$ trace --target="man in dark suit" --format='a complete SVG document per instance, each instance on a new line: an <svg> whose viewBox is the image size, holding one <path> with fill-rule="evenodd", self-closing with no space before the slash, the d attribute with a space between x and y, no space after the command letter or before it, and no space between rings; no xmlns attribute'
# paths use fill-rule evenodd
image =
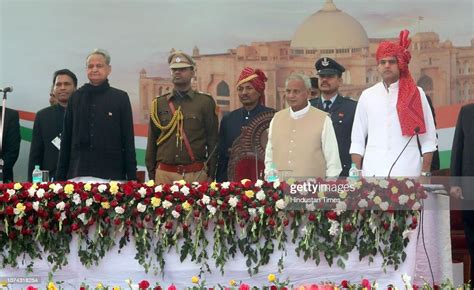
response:
<svg viewBox="0 0 474 290"><path fill-rule="evenodd" d="M56 178L61 181L68 179L78 182L82 181L105 182L113 180L123 181L128 180L136 180L136 158L133 121L131 105L128 94L121 90L111 87L108 81L108 77L111 72L110 56L105 50L97 49L88 55L86 61L88 82L71 95L65 113Z"/></svg>
<svg viewBox="0 0 474 290"><path fill-rule="evenodd" d="M56 169L60 146L60 141L65 110L70 96L77 89L77 78L74 73L67 69L62 69L55 72L53 76L53 84L52 95L57 103L41 110L36 115L34 125L28 165L28 179L32 181L32 172L37 164L41 170L48 170L51 177L56 176Z"/></svg>
<svg viewBox="0 0 474 290"><path fill-rule="evenodd" d="M456 185L451 187L451 195L456 198L464 199L462 214L466 238L472 262L474 259L474 194L473 190L474 182L474 130L474 104L469 104L462 107L459 114L455 131L452 148L451 157L451 172L453 183ZM471 267L471 276L470 280L474 282L474 267Z"/></svg>
<svg viewBox="0 0 474 290"><path fill-rule="evenodd" d="M327 57L319 59L315 64L319 77L319 89L321 92L321 97L310 100L311 105L321 110L328 112L332 121L338 144L339 152L342 168L341 176L347 176L351 165L351 157L349 153L351 142L351 134L357 102L347 97L344 97L338 93L339 87L342 83L342 74L346 69L334 60Z"/></svg>
<svg viewBox="0 0 474 290"><path fill-rule="evenodd" d="M0 158L4 161L3 172L3 182L6 183L14 181L13 172L13 167L17 160L19 155L20 146L21 140L19 120L19 115L17 111L10 109L6 108L5 113L5 117L3 131L2 147L0 151ZM0 106L0 121L1 123L2 106Z"/></svg>

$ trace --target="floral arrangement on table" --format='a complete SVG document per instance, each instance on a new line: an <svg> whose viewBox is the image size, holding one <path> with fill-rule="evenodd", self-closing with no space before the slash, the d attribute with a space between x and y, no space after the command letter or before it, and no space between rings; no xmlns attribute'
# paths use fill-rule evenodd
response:
<svg viewBox="0 0 474 290"><path fill-rule="evenodd" d="M341 289L356 290L375 290L380 289L376 281L371 282L367 279L363 279L358 283L354 283L344 280L337 284L333 282L322 282L318 284L304 285L295 286L291 285L289 279L282 281L277 278L275 274L269 274L267 278L270 285L261 287L254 287L242 282L238 283L234 280L230 280L228 285L224 285L218 284L217 287L208 287L205 280L201 280L198 276L194 276L190 279L193 285L184 289L189 290L261 290L337 290ZM101 283L96 284L93 288L83 283L78 290L124 290L128 289L133 290L177 290L177 287L173 284L163 288L158 282L153 287L148 280L143 280L134 285L131 280L125 280L128 286L127 288L122 288L118 286L106 286ZM385 288L388 290L395 290L399 289L412 290L439 290L443 289L462 290L472 290L470 283L467 283L455 288L449 279L440 285L435 285L431 286L426 280L422 286L413 285L409 276L405 274L402 277L404 285L398 288L394 286L389 286ZM50 281L46 288L48 290L62 290L63 288ZM39 288L32 286L28 286L25 290L38 290ZM8 285L4 282L0 282L0 286L9 289Z"/></svg>
<svg viewBox="0 0 474 290"><path fill-rule="evenodd" d="M202 273L210 271L209 262L214 263L223 274L225 265L238 251L245 256L249 274L257 273L260 266L269 263L270 255L278 249L282 254L277 266L282 270L286 243L296 243L296 255L319 264L322 253L330 266L334 263L343 268L350 252L358 248L360 259L367 257L371 262L377 253L384 257L384 267L391 266L396 268L406 257L404 250L407 244L410 231L416 228L421 199L426 198L422 187L413 181L400 179L382 180L350 180L334 180L334 185L351 184L354 190L350 192L318 192L317 197L338 198L338 202L329 209L311 205L304 210L287 210L287 183L243 180L239 182L209 183L188 183L179 180L173 184L154 184L153 180L144 184L132 182L121 184L114 182L106 184L74 183L18 183L0 184L0 239L1 265L16 267L19 259L28 256L33 260L44 258L53 265L53 272L67 264L67 257L72 236L77 234L79 246L78 255L82 264L87 267L98 264L118 241L120 249L134 239L136 247L136 258L148 273L152 269L156 274L166 268L165 252L176 251L182 260L189 259L199 265ZM212 253L206 250L209 242L205 235L205 231L213 231ZM397 206L406 206L408 210L395 210ZM33 262L27 266L29 270L33 270Z"/></svg>

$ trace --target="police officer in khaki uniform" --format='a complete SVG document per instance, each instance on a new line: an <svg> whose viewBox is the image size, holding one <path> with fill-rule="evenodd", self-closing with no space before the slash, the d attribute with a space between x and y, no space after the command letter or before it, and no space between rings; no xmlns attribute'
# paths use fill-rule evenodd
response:
<svg viewBox="0 0 474 290"><path fill-rule="evenodd" d="M214 180L217 160L218 120L216 113L216 104L212 96L191 89L191 81L195 75L195 63L192 57L180 51L175 51L169 56L168 60L174 86L173 91L154 99L151 108L146 154L146 164L150 180L154 179L158 183L171 183L176 180L184 179L188 182Z"/></svg>

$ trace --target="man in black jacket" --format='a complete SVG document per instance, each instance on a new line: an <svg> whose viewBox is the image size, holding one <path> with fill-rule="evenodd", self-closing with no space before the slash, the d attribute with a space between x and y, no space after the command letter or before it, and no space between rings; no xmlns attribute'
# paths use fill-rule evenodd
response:
<svg viewBox="0 0 474 290"><path fill-rule="evenodd" d="M351 165L351 157L349 153L351 142L351 134L357 102L347 97L340 95L338 91L340 85L342 85L342 74L346 69L334 60L327 57L323 57L318 60L315 65L319 78L319 88L321 92L321 97L315 98L310 100L311 105L321 110L328 112L333 124L337 140L342 170L340 176L347 176Z"/></svg>
<svg viewBox="0 0 474 290"><path fill-rule="evenodd" d="M13 175L13 167L17 160L19 155L20 146L21 140L19 120L19 115L17 111L10 109L6 108L5 112L5 116L3 132L2 147L0 151L0 158L3 159L4 164L3 171L3 183L11 182L14 180ZM2 106L0 106L0 123L1 119Z"/></svg>
<svg viewBox="0 0 474 290"><path fill-rule="evenodd" d="M474 104L469 104L462 107L459 114L456 127L452 146L451 157L451 173L454 185L451 189L451 195L455 198L465 199L462 202L462 215L467 243L471 258L471 261L474 261L474 193L473 189L474 183L474 133ZM474 280L474 268L471 266L470 280Z"/></svg>
<svg viewBox="0 0 474 290"><path fill-rule="evenodd" d="M111 71L109 54L105 51L96 49L88 55L86 62L87 66L87 75L89 82L80 88L71 96L66 110L62 135L60 154L58 162L57 175L58 180L72 179L76 181L92 181L103 182L109 180L136 180L136 159L132 111L128 93L110 86L107 78Z"/></svg>
<svg viewBox="0 0 474 290"><path fill-rule="evenodd" d="M52 95L57 103L41 110L36 115L34 125L28 165L28 179L32 181L32 175L35 165L39 165L41 170L48 170L51 177L56 176L56 168L58 159L64 115L67 106L68 100L71 95L77 88L77 78L74 73L67 69L62 69L55 72L53 76L53 84Z"/></svg>

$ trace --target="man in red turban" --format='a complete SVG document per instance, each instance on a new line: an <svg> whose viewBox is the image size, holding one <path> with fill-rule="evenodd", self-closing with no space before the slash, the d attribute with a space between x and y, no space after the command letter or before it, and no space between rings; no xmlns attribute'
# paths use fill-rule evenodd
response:
<svg viewBox="0 0 474 290"><path fill-rule="evenodd" d="M241 133L242 127L248 125L251 120L256 116L261 113L274 110L264 106L265 102L265 84L267 78L262 70L245 67L242 71L236 84L237 91L242 107L229 113L222 118L219 133L219 155L217 173L216 178L218 182L228 181L227 173L229 158L229 154L233 143ZM247 178L255 179L255 171L251 177L250 174Z"/></svg>
<svg viewBox="0 0 474 290"><path fill-rule="evenodd" d="M412 56L408 50L410 42L408 38L409 30L402 30L398 43L385 41L380 43L376 53L377 66L383 81L364 91L361 95L356 111L351 137L352 141L350 152L354 163L360 168L364 157L362 169L365 176L411 176L430 175L430 167L433 153L436 149L436 134L433 117L426 96L422 89L417 87L407 67ZM419 148L417 144L418 140L422 148ZM400 158L396 160L400 153Z"/></svg>

